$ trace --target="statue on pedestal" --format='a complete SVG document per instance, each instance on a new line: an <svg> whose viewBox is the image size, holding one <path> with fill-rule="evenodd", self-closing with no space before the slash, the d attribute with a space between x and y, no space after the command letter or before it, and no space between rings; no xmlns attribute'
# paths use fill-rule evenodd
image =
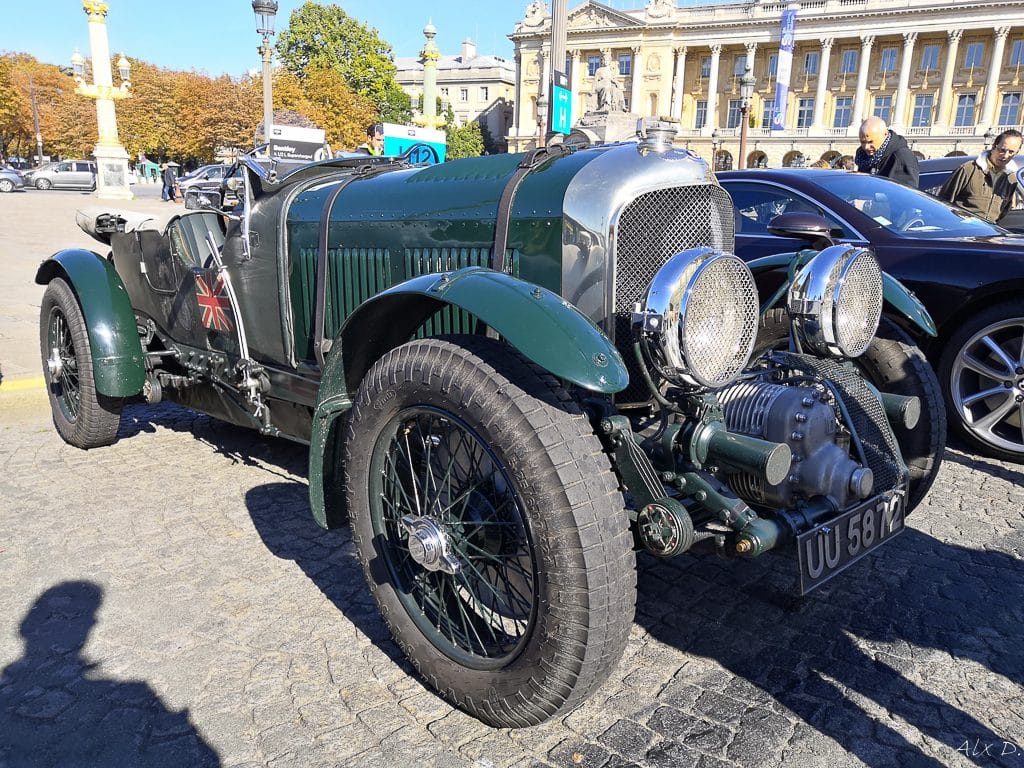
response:
<svg viewBox="0 0 1024 768"><path fill-rule="evenodd" d="M592 92L588 106L588 111L597 112L626 112L624 95L613 75L610 66L601 66L595 72L595 78Z"/></svg>

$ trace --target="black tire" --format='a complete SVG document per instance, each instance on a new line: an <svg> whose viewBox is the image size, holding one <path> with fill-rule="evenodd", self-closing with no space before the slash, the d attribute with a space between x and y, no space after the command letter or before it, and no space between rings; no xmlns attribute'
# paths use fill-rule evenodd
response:
<svg viewBox="0 0 1024 768"><path fill-rule="evenodd" d="M55 278L48 284L41 303L40 339L43 368L54 424L61 437L69 444L85 449L109 445L116 439L123 402L122 398L111 398L97 392L93 375L91 348L84 318L74 292L62 278Z"/></svg>
<svg viewBox="0 0 1024 768"><path fill-rule="evenodd" d="M8 193L13 192L14 188L14 184L11 180L7 179L0 179L0 193Z"/></svg>
<svg viewBox="0 0 1024 768"><path fill-rule="evenodd" d="M43 178L36 180L35 185L37 189L42 190L49 190L52 186L52 182L48 179Z"/></svg>
<svg viewBox="0 0 1024 768"><path fill-rule="evenodd" d="M939 377L954 430L981 453L1015 463L1024 463L1024 302L1008 301L979 312L968 320L952 335L944 346L939 365ZM986 392L992 393L986 397L977 396Z"/></svg>
<svg viewBox="0 0 1024 768"><path fill-rule="evenodd" d="M428 683L451 703L494 727L532 726L576 705L605 680L623 652L634 614L636 578L631 536L616 479L589 424L559 382L500 342L478 336L414 341L390 352L373 366L360 387L343 439L346 498L353 538L370 587L396 642ZM424 536L452 552L459 571L429 570L423 550L410 548L408 531L398 521L409 514L428 529Z"/></svg>
<svg viewBox="0 0 1024 768"><path fill-rule="evenodd" d="M853 361L864 377L879 390L895 394L919 397L921 405L921 414L917 426L911 430L894 424L893 430L909 472L907 514L917 507L928 493L940 468L947 438L946 414L938 380L926 357L907 334L893 322L883 316L873 341L861 356ZM788 344L789 320L784 309L769 310L761 322L756 350L785 349Z"/></svg>

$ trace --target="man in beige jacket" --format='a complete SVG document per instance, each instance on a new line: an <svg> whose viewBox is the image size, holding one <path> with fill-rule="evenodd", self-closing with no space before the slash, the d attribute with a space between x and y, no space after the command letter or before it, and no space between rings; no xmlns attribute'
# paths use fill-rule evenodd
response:
<svg viewBox="0 0 1024 768"><path fill-rule="evenodd" d="M990 150L983 152L974 160L965 163L954 171L938 193L939 197L974 213L980 217L994 223L999 221L1022 195L1017 179L1020 168L1013 158L1020 151L1022 144L1022 133L1010 128L996 137Z"/></svg>

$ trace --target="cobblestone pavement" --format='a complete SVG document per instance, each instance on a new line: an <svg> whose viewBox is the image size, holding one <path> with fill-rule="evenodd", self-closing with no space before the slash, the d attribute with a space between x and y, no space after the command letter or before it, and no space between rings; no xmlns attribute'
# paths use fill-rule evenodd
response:
<svg viewBox="0 0 1024 768"><path fill-rule="evenodd" d="M14 397L0 389L0 768L58 766L445 766L475 768L546 766L805 766L1024 766L1024 494L1021 468L952 449L928 500L910 517L908 531L803 601L790 596L796 569L787 555L737 563L702 554L661 562L641 555L637 616L625 656L605 685L579 709L543 726L517 731L491 729L445 704L419 681L388 636L365 587L347 529L324 533L312 522L307 501L305 448L254 434L169 405L126 407L117 444L85 453L60 442L39 393Z"/></svg>

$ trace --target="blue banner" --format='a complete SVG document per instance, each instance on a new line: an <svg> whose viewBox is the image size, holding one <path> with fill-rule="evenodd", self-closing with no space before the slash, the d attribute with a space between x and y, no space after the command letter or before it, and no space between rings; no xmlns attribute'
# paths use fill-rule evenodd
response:
<svg viewBox="0 0 1024 768"><path fill-rule="evenodd" d="M782 130L786 128L785 124L787 101L795 42L796 9L784 10L781 17L781 26L780 47L777 64L776 87L775 99L773 107L771 126L772 130Z"/></svg>

